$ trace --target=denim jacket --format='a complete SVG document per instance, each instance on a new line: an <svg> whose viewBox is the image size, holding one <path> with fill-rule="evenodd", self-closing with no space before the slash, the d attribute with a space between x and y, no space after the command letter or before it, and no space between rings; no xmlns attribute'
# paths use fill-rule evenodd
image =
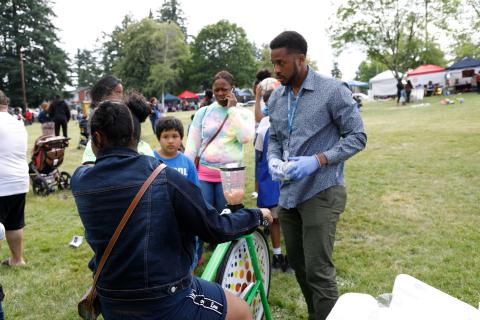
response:
<svg viewBox="0 0 480 320"><path fill-rule="evenodd" d="M106 298L122 300L139 300L159 298L174 294L190 286L191 278L189 270L193 260L195 248L195 234L207 242L215 243L229 241L251 232L260 225L262 217L260 209L242 209L230 215L221 215L213 208L205 203L200 189L175 170L167 167L157 177L145 193L123 230L102 271L97 286L98 294ZM113 233L135 195L143 183L160 163L157 159L139 154L131 149L123 148L112 148L99 153L94 166L81 166L75 172L71 181L72 190L81 220L85 228L85 237L95 254L89 267L94 272Z"/></svg>

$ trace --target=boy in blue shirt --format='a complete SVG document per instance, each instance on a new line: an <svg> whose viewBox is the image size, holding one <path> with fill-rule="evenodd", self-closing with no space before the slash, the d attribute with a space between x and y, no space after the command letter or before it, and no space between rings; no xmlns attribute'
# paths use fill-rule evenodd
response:
<svg viewBox="0 0 480 320"><path fill-rule="evenodd" d="M184 134L184 130L182 122L177 118L169 116L161 118L158 121L156 127L156 135L160 145L158 149L154 150L154 156L163 162L168 166L177 170L189 180L198 186L199 186L199 182L195 167L192 161L179 151L181 147Z"/></svg>
<svg viewBox="0 0 480 320"><path fill-rule="evenodd" d="M160 145L158 149L154 150L154 155L156 159L160 160L168 166L175 169L193 183L199 186L199 181L194 163L187 157L179 151L182 147L182 142L184 135L184 130L182 122L178 119L171 116L160 118L157 123L155 133ZM203 253L203 245L197 237L196 254L191 269L193 271L197 265L197 264Z"/></svg>
<svg viewBox="0 0 480 320"><path fill-rule="evenodd" d="M280 182L273 181L268 169L268 161L267 156L270 124L268 116L263 117L258 126L257 135L255 142L255 159L256 165L255 169L256 179L258 183L258 191L257 206L270 209L273 217L273 222L270 226L270 233L273 251L272 267L273 271L280 271L292 273L293 269L289 266L287 257L282 254L280 240L281 235L280 230L280 226L277 213L280 193ZM263 98L265 103L268 104L268 100L273 90L269 90L264 93Z"/></svg>

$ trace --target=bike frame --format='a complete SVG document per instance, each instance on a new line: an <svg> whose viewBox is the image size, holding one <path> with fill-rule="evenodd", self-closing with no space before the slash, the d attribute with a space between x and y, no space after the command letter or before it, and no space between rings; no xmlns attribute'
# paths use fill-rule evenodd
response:
<svg viewBox="0 0 480 320"><path fill-rule="evenodd" d="M261 301L263 308L264 316L266 320L270 320L272 319L262 276L258 262L252 234L251 234L240 237L239 239L245 239L246 241L252 265L256 279L255 283L244 297L244 299L250 306L258 291L260 293ZM228 242L217 245L201 277L204 280L214 282L219 268L232 242Z"/></svg>

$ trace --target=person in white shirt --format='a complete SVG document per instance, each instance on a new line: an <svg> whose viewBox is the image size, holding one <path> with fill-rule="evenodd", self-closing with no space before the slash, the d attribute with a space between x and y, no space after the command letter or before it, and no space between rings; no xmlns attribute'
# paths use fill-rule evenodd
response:
<svg viewBox="0 0 480 320"><path fill-rule="evenodd" d="M27 133L23 123L8 113L8 99L4 93L0 91L0 169L0 222L5 226L7 243L10 249L10 257L0 262L4 265L17 266L26 264L23 258L23 229L25 225L24 218L24 214L26 194L29 189L29 177L28 166L26 158L27 146Z"/></svg>

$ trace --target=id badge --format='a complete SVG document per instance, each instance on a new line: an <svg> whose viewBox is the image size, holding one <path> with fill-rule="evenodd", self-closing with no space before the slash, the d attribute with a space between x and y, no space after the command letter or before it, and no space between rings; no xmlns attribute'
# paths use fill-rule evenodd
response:
<svg viewBox="0 0 480 320"><path fill-rule="evenodd" d="M288 162L289 156L289 152L288 150L284 150L283 155L283 160L286 162Z"/></svg>

